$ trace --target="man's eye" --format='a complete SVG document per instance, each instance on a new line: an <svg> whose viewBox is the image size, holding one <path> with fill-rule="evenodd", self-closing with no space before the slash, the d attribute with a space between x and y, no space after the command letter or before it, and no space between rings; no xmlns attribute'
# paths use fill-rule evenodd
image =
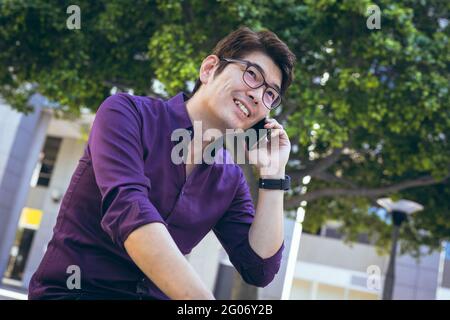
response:
<svg viewBox="0 0 450 320"><path fill-rule="evenodd" d="M269 90L266 91L266 93L273 101L277 95L274 91L269 89Z"/></svg>
<svg viewBox="0 0 450 320"><path fill-rule="evenodd" d="M248 70L248 72L254 80L255 78L256 80L257 76L256 73L254 71L250 70Z"/></svg>

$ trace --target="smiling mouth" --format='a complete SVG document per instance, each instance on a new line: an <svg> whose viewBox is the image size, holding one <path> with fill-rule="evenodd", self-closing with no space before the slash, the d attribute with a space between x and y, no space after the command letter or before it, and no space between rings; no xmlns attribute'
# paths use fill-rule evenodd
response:
<svg viewBox="0 0 450 320"><path fill-rule="evenodd" d="M250 112L249 111L245 106L245 105L240 102L239 100L235 99L234 98L234 102L239 109L244 113L246 117L249 117L250 116Z"/></svg>

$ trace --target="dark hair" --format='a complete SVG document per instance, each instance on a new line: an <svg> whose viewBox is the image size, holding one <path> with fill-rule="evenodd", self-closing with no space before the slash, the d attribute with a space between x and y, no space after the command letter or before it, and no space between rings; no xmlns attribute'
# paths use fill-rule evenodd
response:
<svg viewBox="0 0 450 320"><path fill-rule="evenodd" d="M253 52L261 52L269 56L280 69L282 73L281 94L283 96L292 81L293 77L293 70L296 60L295 56L284 42L279 39L273 32L266 30L255 32L247 27L241 27L234 31L218 42L211 53L221 58L241 58ZM214 77L218 75L223 71L227 64L225 61L220 61ZM199 78L197 79L193 90L191 96L199 89L202 84Z"/></svg>

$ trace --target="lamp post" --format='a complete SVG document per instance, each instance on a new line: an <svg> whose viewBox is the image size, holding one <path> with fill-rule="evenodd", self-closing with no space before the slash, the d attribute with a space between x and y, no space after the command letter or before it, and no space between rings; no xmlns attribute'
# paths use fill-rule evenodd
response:
<svg viewBox="0 0 450 320"><path fill-rule="evenodd" d="M398 238L401 224L408 218L408 216L415 212L423 210L423 206L418 203L408 200L403 199L398 201L393 201L389 198L382 198L377 200L378 204L392 214L393 222L392 243L388 267L385 278L382 299L385 300L392 300L393 292L393 288L395 281L395 263Z"/></svg>

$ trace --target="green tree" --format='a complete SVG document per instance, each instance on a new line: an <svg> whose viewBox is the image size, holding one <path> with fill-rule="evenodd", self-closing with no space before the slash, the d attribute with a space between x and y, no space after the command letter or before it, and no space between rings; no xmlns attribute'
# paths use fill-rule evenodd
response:
<svg viewBox="0 0 450 320"><path fill-rule="evenodd" d="M0 4L0 66L0 94L14 107L25 112L30 108L25 104L30 94L38 92L62 105L63 114L76 115L83 106L95 110L113 87L123 90L132 89L135 94L162 95L154 90L155 79L164 85L165 97L189 88L189 81L195 80L201 60L207 55L218 40L240 25L246 25L256 30L267 28L273 31L291 47L298 59L294 82L276 116L285 124L293 145L288 171L293 178L294 189L286 199L286 209L295 209L301 204L306 206L305 230L314 231L328 219L337 219L343 222L342 230L351 242L361 231L373 235L380 250L386 250L390 242L390 224L369 210L379 196L404 197L425 204L425 210L415 216L402 230L402 250L417 254L420 245L425 244L435 250L450 234L450 153L449 138L450 130L449 71L450 53L448 17L450 2L443 0L381 0L373 2L365 0L304 0L178 1L168 0L127 2L123 0L105 1L78 1L81 11L81 30L66 29L67 6L58 1L16 1L2 0ZM375 3L381 10L381 29L369 30L366 25L368 7ZM308 186L302 184L311 177Z"/></svg>

